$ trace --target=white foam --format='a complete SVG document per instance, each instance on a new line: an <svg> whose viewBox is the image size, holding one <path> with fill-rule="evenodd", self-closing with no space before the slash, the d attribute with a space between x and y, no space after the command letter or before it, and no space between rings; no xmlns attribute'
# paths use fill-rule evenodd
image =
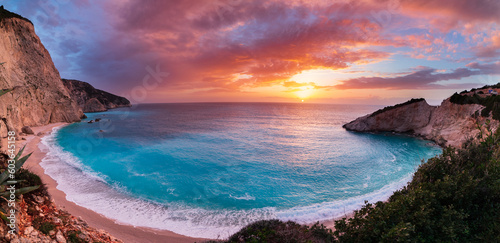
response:
<svg viewBox="0 0 500 243"><path fill-rule="evenodd" d="M173 204L166 206L131 197L108 185L102 177L80 163L77 158L56 144L57 128L52 134L42 138L41 149L47 151L47 155L40 164L44 168L46 173L58 182L57 189L66 193L68 200L115 220L119 223L172 231L187 236L210 238L224 238L236 232L244 226L258 220L276 218L275 210L271 208L244 210L209 210ZM252 197L245 194L245 198Z"/></svg>
<svg viewBox="0 0 500 243"><path fill-rule="evenodd" d="M412 175L411 174L398 181L385 186L379 190L366 194L341 200L337 200L329 202L320 203L307 206L296 207L289 209L277 212L278 218L282 220L291 220L300 223L314 223L318 221L324 221L343 217L355 210L359 209L364 205L366 201L373 203L386 200L393 194L393 192L405 186L411 179Z"/></svg>
<svg viewBox="0 0 500 243"><path fill-rule="evenodd" d="M40 164L44 168L46 173L57 181L58 189L66 193L68 200L94 211L114 220L119 223L171 231L187 236L217 239L228 237L250 223L260 220L269 219L293 220L302 223L311 223L341 217L348 213L361 207L365 201L374 202L387 199L394 191L402 187L411 179L410 175L377 191L367 194L345 199L311 205L280 210L272 207L247 210L209 210L176 204L163 205L132 197L113 186L109 185L101 174L94 172L84 165L74 156L57 145L56 140L58 129L54 129L52 134L44 137L40 145L41 150L47 151L47 155ZM230 196L238 200L255 200L254 196L247 194L243 196ZM174 189L168 192L173 193Z"/></svg>
<svg viewBox="0 0 500 243"><path fill-rule="evenodd" d="M251 200L255 200L255 197L250 195L247 193L245 193L245 195L240 197L229 195L231 199L232 198L238 200L245 200L249 201Z"/></svg>

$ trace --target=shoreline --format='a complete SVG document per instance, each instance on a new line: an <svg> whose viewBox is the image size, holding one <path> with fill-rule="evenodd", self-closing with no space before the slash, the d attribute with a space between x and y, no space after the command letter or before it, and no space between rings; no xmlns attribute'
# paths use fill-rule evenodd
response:
<svg viewBox="0 0 500 243"><path fill-rule="evenodd" d="M202 242L210 239L194 238L182 235L166 230L158 230L150 228L138 227L117 223L113 220L91 210L78 205L66 199L66 194L57 188L58 183L52 178L46 174L43 168L39 164L47 154L38 147L42 137L51 133L53 128L70 124L61 122L31 128L34 132L34 134L43 133L41 136L33 135L27 135L23 137L27 140L19 140L18 149L26 144L25 154L33 152L31 156L26 162L23 167L38 175L46 186L48 192L58 208L65 210L75 217L80 217L92 227L103 230L124 242L171 242L175 243L194 242Z"/></svg>
<svg viewBox="0 0 500 243"><path fill-rule="evenodd" d="M36 127L32 127L34 134L43 133L41 136L31 135L24 136L25 140L19 141L19 148L26 144L26 148L25 153L33 152L31 157L23 167L40 176L48 191L58 208L68 211L72 215L76 217L80 217L92 227L106 231L111 235L126 242L201 242L211 240L207 238L195 238L175 233L168 230L163 230L144 227L139 227L123 223L119 223L114 220L92 210L76 204L66 199L66 194L57 188L58 184L53 178L46 174L44 169L40 164L48 151L44 151L43 146L40 148L41 139L52 132L54 128L71 124L62 122ZM355 210L359 210L360 208L350 211L346 211L344 215L335 218L317 221L329 228L334 230L335 221L345 218L351 218ZM307 223L303 225L312 225L315 223Z"/></svg>

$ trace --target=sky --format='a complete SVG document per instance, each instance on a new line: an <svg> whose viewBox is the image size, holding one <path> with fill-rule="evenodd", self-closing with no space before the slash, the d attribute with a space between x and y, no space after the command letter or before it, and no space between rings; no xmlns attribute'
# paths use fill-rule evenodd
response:
<svg viewBox="0 0 500 243"><path fill-rule="evenodd" d="M426 98L430 104L437 104L455 92L500 82L500 0L330 0L326 1L274 0L170 0L166 1L112 0L2 0L4 7L33 21L36 32L49 52L62 78L82 80L96 87L128 98L134 103L201 102L297 102L388 105L403 102L411 98Z"/></svg>

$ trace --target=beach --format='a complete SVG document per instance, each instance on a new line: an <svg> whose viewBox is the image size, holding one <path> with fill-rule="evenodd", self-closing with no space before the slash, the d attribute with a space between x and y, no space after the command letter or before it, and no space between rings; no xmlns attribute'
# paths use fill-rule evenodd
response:
<svg viewBox="0 0 500 243"><path fill-rule="evenodd" d="M181 235L165 230L159 230L120 224L93 211L80 206L67 200L65 193L57 189L57 182L44 173L44 169L39 164L46 155L46 151L43 151L38 147L42 137L51 133L53 128L66 125L68 123L55 123L37 127L31 127L35 135L29 135L25 136L26 140L20 140L19 147L26 146L24 154L33 153L23 167L38 175L46 186L49 193L59 208L67 211L74 216L80 217L84 220L92 227L99 229L103 229L115 237L125 242L171 242L175 243L192 242L201 242L207 239L193 238ZM43 133L39 136L36 136L40 133Z"/></svg>

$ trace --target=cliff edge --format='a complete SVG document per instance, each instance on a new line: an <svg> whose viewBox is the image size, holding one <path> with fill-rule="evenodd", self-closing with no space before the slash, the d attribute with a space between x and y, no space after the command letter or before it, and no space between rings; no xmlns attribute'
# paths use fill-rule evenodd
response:
<svg viewBox="0 0 500 243"><path fill-rule="evenodd" d="M108 92L97 89L88 83L82 81L74 80L62 79L64 85L70 93L72 98L76 101L80 108L82 108L83 112L96 112L107 111L105 110L121 107L130 107L131 105L130 101L123 97L112 94Z"/></svg>
<svg viewBox="0 0 500 243"><path fill-rule="evenodd" d="M78 122L84 115L77 103L71 98L69 93L65 88L62 82L58 71L53 64L50 54L45 48L36 34L32 23L26 19L1 7L0 12L0 89L7 92L0 97L0 137L6 137L8 129L20 132L23 126L37 126L57 122Z"/></svg>
<svg viewBox="0 0 500 243"><path fill-rule="evenodd" d="M366 132L390 132L405 133L417 136L426 139L431 140L442 146L448 146L459 147L468 139L476 137L479 132L478 128L478 124L485 124L486 120L492 120L491 125L497 127L499 122L493 119L491 113L487 113L482 116L479 115L486 107L479 102L471 102L460 104L452 102L449 97L443 101L440 106L431 106L423 99L413 99L407 102L379 110L373 113L359 118L342 126L349 131ZM480 90L474 90L470 92L462 92L459 96L468 97L475 97L478 91L485 97L481 98L485 100L496 97L493 93L490 97ZM489 89L486 86L482 89Z"/></svg>

